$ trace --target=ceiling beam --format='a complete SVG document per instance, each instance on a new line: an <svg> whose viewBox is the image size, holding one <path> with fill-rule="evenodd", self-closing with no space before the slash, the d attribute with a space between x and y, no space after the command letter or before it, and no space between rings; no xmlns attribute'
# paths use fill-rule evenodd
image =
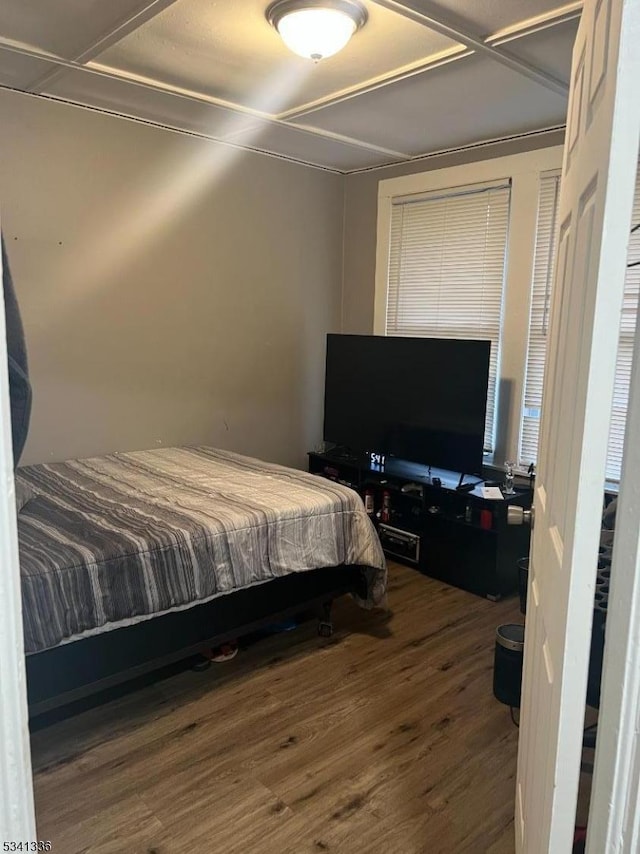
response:
<svg viewBox="0 0 640 854"><path fill-rule="evenodd" d="M87 64L94 57L173 4L177 0L152 0L89 44L75 60L68 60L37 48L0 38L0 50L6 50L50 62L58 67L43 75L28 89L36 95L67 69L82 71L195 102L224 108L246 116L248 124L271 124L330 139L343 144L377 153L396 161L409 159L409 155L298 123L296 119L327 106L331 106L479 52L485 54L559 94L566 95L567 85L546 72L500 49L500 45L579 17L582 5L578 0L502 29L485 38L469 33L466 28L424 10L427 0L418 8L415 0L372 0L378 4L456 41L457 45L402 68L276 115L268 115L240 105L139 77L98 64ZM210 139L222 141L212 135Z"/></svg>
<svg viewBox="0 0 640 854"><path fill-rule="evenodd" d="M282 154L245 143L239 144L231 140L219 139L207 134L154 120L146 119L118 111L72 101L63 97L27 92L23 90L16 90L0 84L0 91L19 92L26 97L59 103L92 113L113 117L135 124L156 128L183 136L216 143L220 145L239 150L251 152L287 162L291 162L335 174L347 174L344 170L289 155Z"/></svg>
<svg viewBox="0 0 640 854"><path fill-rule="evenodd" d="M292 122L306 115L328 106L333 106L361 95L378 90L392 84L440 67L451 62L471 56L476 51L462 44L452 47L405 67L355 85L291 109L278 115L279 119ZM533 34L579 17L582 7L582 0L579 0L528 19L517 22L488 36L484 40L487 45L494 45L516 40Z"/></svg>
<svg viewBox="0 0 640 854"><path fill-rule="evenodd" d="M516 142L522 140L543 139L544 143L539 147L547 147L551 145L561 145L563 141L555 139L552 144L548 142L547 137L551 135L555 136L565 132L567 125L555 125L546 128L491 138L476 142L437 150L429 153L412 156L406 161L413 164L467 151L480 149L493 146ZM343 174L350 175L392 168L398 164L391 163L380 166L372 166L360 167L345 171Z"/></svg>
<svg viewBox="0 0 640 854"><path fill-rule="evenodd" d="M550 10L526 20L519 21L494 33L485 39L486 43L496 46L514 40L537 33L554 26L574 20L580 17L583 5L582 0L578 0L560 7Z"/></svg>
<svg viewBox="0 0 640 854"><path fill-rule="evenodd" d="M197 93L175 86L135 75L131 73L94 63L86 64L76 60L70 60L45 50L0 36L0 50L43 61L58 66L60 73L66 70L78 71L91 75L133 85L145 89L171 95L195 102L213 105L227 110L261 119L272 120L273 116L255 109L223 100L215 97ZM31 88L22 90L30 94L49 94L31 91Z"/></svg>
<svg viewBox="0 0 640 854"><path fill-rule="evenodd" d="M372 0L375 4L388 9L464 45L476 52L488 56L501 64L564 97L568 95L569 88L568 84L545 71L489 43L482 38L470 32L463 26L446 20L438 13L425 11L428 4L423 0L418 4L417 0Z"/></svg>
<svg viewBox="0 0 640 854"><path fill-rule="evenodd" d="M248 123L236 133L250 132L260 126L272 125L319 137L358 149L367 151L400 161L406 160L410 155L405 152L400 152L357 139L321 129L293 125L283 121L276 117L250 108L223 101L212 96L203 95L158 82L140 78L130 74L94 64L88 65L60 57L47 51L10 40L0 36L0 50L48 62L58 66L61 73L65 70L77 71L156 92L191 102L224 109L231 113L243 115ZM103 112L133 119L135 117L113 110L95 107L58 95L26 91L27 94L73 103ZM186 130L187 133L220 142L226 142L225 138ZM140 119L143 123L159 125L154 120ZM251 145L241 146L252 150Z"/></svg>
<svg viewBox="0 0 640 854"><path fill-rule="evenodd" d="M150 0L146 4L138 8L123 20L121 20L88 45L82 52L74 57L73 61L80 64L85 63L114 44L175 3L178 0ZM59 77L63 72L63 68L59 67L47 72L37 79L28 87L28 91L35 93L42 92L45 86Z"/></svg>

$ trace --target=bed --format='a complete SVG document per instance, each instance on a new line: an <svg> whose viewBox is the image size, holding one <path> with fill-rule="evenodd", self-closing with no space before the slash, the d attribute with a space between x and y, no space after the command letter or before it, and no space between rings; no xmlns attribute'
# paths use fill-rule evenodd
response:
<svg viewBox="0 0 640 854"><path fill-rule="evenodd" d="M18 527L29 701L33 716L251 630L269 620L321 605L326 616L332 598L350 591L365 608L383 603L386 589L386 568L378 538L358 495L346 487L297 470L208 447L159 449L19 468L17 484L34 495L18 513Z"/></svg>

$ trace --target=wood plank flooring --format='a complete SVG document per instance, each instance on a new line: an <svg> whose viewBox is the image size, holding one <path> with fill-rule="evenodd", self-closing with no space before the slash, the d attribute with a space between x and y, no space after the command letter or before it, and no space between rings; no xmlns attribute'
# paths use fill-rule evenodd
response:
<svg viewBox="0 0 640 854"><path fill-rule="evenodd" d="M391 563L388 613L363 611L345 597L334 608L335 634L328 640L317 637L315 622L258 642L226 664L216 665L203 673L186 672L32 734L38 838L52 840L54 854L254 854L512 854L514 788L517 736L507 710L491 695L495 626L505 622L520 622L517 599L493 604Z"/></svg>

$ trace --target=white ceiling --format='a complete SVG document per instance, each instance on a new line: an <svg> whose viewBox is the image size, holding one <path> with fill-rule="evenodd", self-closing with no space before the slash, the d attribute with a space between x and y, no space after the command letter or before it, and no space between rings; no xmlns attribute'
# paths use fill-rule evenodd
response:
<svg viewBox="0 0 640 854"><path fill-rule="evenodd" d="M269 0L87 0L2 0L0 15L0 85L108 111L343 172L407 160L446 149L561 126L565 122L571 54L581 6L579 1L560 6L557 0L367 0L368 21L342 52L316 65L290 53L264 17Z"/></svg>

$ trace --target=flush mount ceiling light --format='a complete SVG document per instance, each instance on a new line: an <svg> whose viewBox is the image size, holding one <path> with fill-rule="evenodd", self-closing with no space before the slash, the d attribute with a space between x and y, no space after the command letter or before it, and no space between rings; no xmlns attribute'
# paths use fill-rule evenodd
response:
<svg viewBox="0 0 640 854"><path fill-rule="evenodd" d="M266 15L269 22L278 32L289 49L300 56L317 61L335 54L345 46L356 31L363 26L367 19L366 9L356 0L278 0L267 9Z"/></svg>

